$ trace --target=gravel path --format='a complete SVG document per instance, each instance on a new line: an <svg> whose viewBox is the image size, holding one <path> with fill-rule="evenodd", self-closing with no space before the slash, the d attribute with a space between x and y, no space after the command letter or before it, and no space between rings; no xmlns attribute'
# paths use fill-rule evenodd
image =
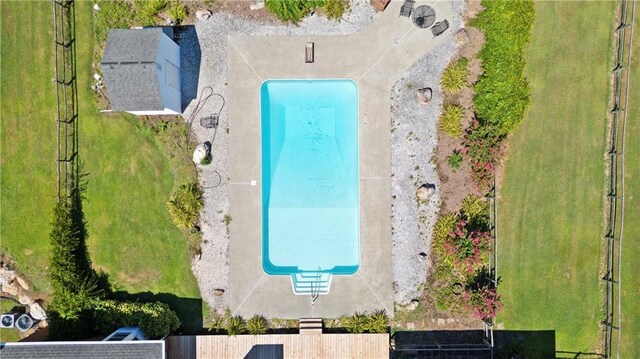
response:
<svg viewBox="0 0 640 359"><path fill-rule="evenodd" d="M451 30L442 35L449 38L409 68L391 90L392 118L392 202L393 271L394 275L395 303L405 304L414 298L419 297L420 287L425 281L429 267L429 259L432 231L440 206L439 179L435 165L431 159L437 145L436 125L442 106L442 97L438 88L442 72L449 62L456 49L455 43L452 39L457 31L462 25L461 15L464 10L464 2L458 1L452 3L454 18L450 20ZM435 184L436 191L427 204L418 204L415 190L424 183ZM416 101L416 89L430 86L433 90L433 97L431 103L425 107Z"/></svg>
<svg viewBox="0 0 640 359"><path fill-rule="evenodd" d="M227 35L252 35L257 36L278 35L345 35L358 31L371 23L376 15L375 10L365 1L352 1L350 13L340 22L333 22L315 15L307 18L297 26L290 26L236 18L224 13L217 13L207 20L198 20L195 25L195 30L187 30L179 41L182 49L181 63L183 70L183 105L188 104L183 114L184 119L188 119L195 109L197 100L190 101L201 93L205 87L210 86L213 92L226 98L227 68ZM200 126L199 117L208 116L219 111L223 101L218 97L213 95L204 105L193 121L192 132L198 142L212 141L212 163L206 166L199 166L199 180L204 190L204 207L201 226L203 238L201 256L193 260L192 269L197 280L203 300L220 313L228 307L227 295L215 296L215 289L228 290L229 265L228 260L228 230L223 218L229 213L228 172L228 155L227 112L225 107L221 112L219 130L206 129ZM197 58L202 58L199 64Z"/></svg>
<svg viewBox="0 0 640 359"><path fill-rule="evenodd" d="M396 303L405 303L418 295L418 288L425 280L428 268L428 260L419 256L421 252L429 254L431 232L440 204L440 198L437 190L428 204L418 205L415 198L416 186L423 183L439 184L435 166L430 160L436 146L436 122L441 110L442 99L437 89L442 71L455 51L454 41L446 41L408 69L392 90L392 149L393 239L393 265ZM188 105L183 115L187 120L195 109L197 100L193 100L205 87L210 86L213 92L227 97L227 35L345 35L358 31L368 25L375 19L376 13L367 2L352 0L350 13L339 24L314 15L306 19L297 27L235 18L228 14L217 13L207 20L200 20L195 25L195 30L185 32L179 42L182 48L183 86L183 103ZM227 295L215 296L215 289L227 290L229 273L228 252L228 229L223 218L229 213L227 109L221 111L219 131L200 127L199 119L220 111L222 99L212 95L195 118L191 131L199 142L212 141L212 164L199 167L199 180L204 189L205 208L202 214L202 255L192 261L192 269L198 282L203 300L219 313L228 308ZM415 89L426 86L434 88L434 95L430 106L420 106L415 99ZM451 37L461 25L460 15L464 7L464 2L453 2L454 18L450 20L452 30L441 36Z"/></svg>

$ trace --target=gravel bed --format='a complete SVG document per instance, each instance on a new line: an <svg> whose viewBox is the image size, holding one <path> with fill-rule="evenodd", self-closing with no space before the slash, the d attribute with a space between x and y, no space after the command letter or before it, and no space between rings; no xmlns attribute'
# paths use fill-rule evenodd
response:
<svg viewBox="0 0 640 359"><path fill-rule="evenodd" d="M340 22L330 21L315 15L308 17L297 26L276 24L259 21L235 18L225 13L217 13L207 20L200 20L195 23L195 27L184 31L179 42L182 49L181 54L183 106L188 104L183 114L184 119L189 119L196 107L197 100L193 100L205 87L210 86L213 92L219 94L226 99L227 93L227 35L252 35L256 36L277 35L346 35L360 30L371 23L376 15L376 11L365 1L352 1L350 13ZM223 218L229 213L227 112L225 107L220 113L219 130L206 129L199 125L200 117L207 116L220 111L222 100L216 96L212 96L193 119L192 132L198 142L212 141L212 163L205 166L198 166L200 183L204 190L204 207L201 226L203 238L201 255L192 261L192 269L198 283L203 300L220 313L228 307L227 295L215 296L215 289L227 290L229 277L228 246L229 239L227 226Z"/></svg>
<svg viewBox="0 0 640 359"><path fill-rule="evenodd" d="M465 6L463 1L452 2L454 17L450 20L450 31L443 35L447 39L407 70L391 90L392 122L392 193L393 263L395 302L399 304L406 304L412 299L420 297L420 286L425 282L429 267L429 259L432 231L440 206L439 179L435 165L431 159L437 145L436 123L442 109L442 98L439 88L440 78L456 49L454 38L456 32L462 25L461 15ZM437 189L427 203L421 204L417 201L416 191L419 186L426 183L434 184ZM416 90L427 86L433 89L432 101L426 107L416 101Z"/></svg>

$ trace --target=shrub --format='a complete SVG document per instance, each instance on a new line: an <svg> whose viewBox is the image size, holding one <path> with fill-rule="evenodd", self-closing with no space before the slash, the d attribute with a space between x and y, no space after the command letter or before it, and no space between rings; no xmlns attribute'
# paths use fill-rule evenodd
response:
<svg viewBox="0 0 640 359"><path fill-rule="evenodd" d="M340 322L341 322L341 326L345 328L349 333L364 333L367 327L368 323L368 318L364 313L360 313L356 312L354 315L350 316L343 317Z"/></svg>
<svg viewBox="0 0 640 359"><path fill-rule="evenodd" d="M155 25L157 19L157 15L166 8L168 4L168 0L137 0L134 2L135 14L135 20L138 25L146 26L151 25Z"/></svg>
<svg viewBox="0 0 640 359"><path fill-rule="evenodd" d="M364 329L370 333L387 333L389 325L389 318L384 310L380 310L375 312L368 315Z"/></svg>
<svg viewBox="0 0 640 359"><path fill-rule="evenodd" d="M246 322L247 333L255 335L265 334L268 329L268 323L265 317L259 315L255 315Z"/></svg>
<svg viewBox="0 0 640 359"><path fill-rule="evenodd" d="M344 0L326 0L322 7L324 11L327 18L334 20L340 20L345 12L349 7L348 1Z"/></svg>
<svg viewBox="0 0 640 359"><path fill-rule="evenodd" d="M480 319L496 318L497 314L502 308L503 304L501 301L501 297L497 294L496 290L488 285L484 285L478 288L472 288L468 289L464 292L463 297L468 308L474 316Z"/></svg>
<svg viewBox="0 0 640 359"><path fill-rule="evenodd" d="M167 204L169 212L174 222L179 228L186 229L194 227L198 218L199 212L203 205L203 201L202 197L203 193L198 184L194 182L190 183L184 184L174 190Z"/></svg>
<svg viewBox="0 0 640 359"><path fill-rule="evenodd" d="M454 229L449 233L442 246L444 260L452 262L454 267L462 274L466 276L470 275L482 268L488 257L491 247L492 240L489 231L480 231L470 230L466 221L461 219L457 223Z"/></svg>
<svg viewBox="0 0 640 359"><path fill-rule="evenodd" d="M470 161L471 169L472 179L478 188L484 190L489 188L493 179L495 166L500 151L500 147L503 137L495 126L487 125L483 125L475 118L465 133L463 153L467 155Z"/></svg>
<svg viewBox="0 0 640 359"><path fill-rule="evenodd" d="M95 12L95 25L94 29L97 41L100 44L105 42L107 37L108 31L113 28L128 28L133 24L134 14L133 7L129 1L121 0L98 0L97 3L100 7L100 11Z"/></svg>
<svg viewBox="0 0 640 359"><path fill-rule="evenodd" d="M226 324L227 334L231 336L235 336L246 332L246 327L245 320L240 316L233 316L229 318L228 319Z"/></svg>
<svg viewBox="0 0 640 359"><path fill-rule="evenodd" d="M448 213L438 218L434 226L433 234L434 244L442 245L447 238L450 232L454 229L458 219L456 215L452 213Z"/></svg>
<svg viewBox="0 0 640 359"><path fill-rule="evenodd" d="M176 24L180 24L183 20L187 18L188 14L188 11L185 5L179 2L174 2L171 6L167 11L167 14L171 20L173 20Z"/></svg>
<svg viewBox="0 0 640 359"><path fill-rule="evenodd" d="M461 209L461 215L463 215L469 223L472 228L483 229L485 230L488 229L489 223L489 204L485 198L478 196L472 195L468 195L463 201Z"/></svg>
<svg viewBox="0 0 640 359"><path fill-rule="evenodd" d="M447 161L450 166L455 170L459 169L463 161L463 157L459 150L455 150L454 151L451 155L447 157Z"/></svg>
<svg viewBox="0 0 640 359"><path fill-rule="evenodd" d="M485 1L481 2L485 8L472 23L483 32L486 40L479 54L484 72L474 87L476 94L473 101L478 118L483 122L496 127L500 134L505 135L514 128L522 119L529 103L529 86L524 76L523 71L525 64L524 53L525 47L529 39L534 17L534 2L529 0L517 1Z"/></svg>
<svg viewBox="0 0 640 359"><path fill-rule="evenodd" d="M459 138L462 134L462 126L461 122L464 114L464 110L460 106L456 105L446 105L442 114L439 121L439 128L450 136L454 138Z"/></svg>
<svg viewBox="0 0 640 359"><path fill-rule="evenodd" d="M454 63L449 64L447 68L443 72L441 80L441 88L449 93L455 93L459 91L467 85L467 79L469 75L469 72L467 68L468 62L467 58L463 58L458 61Z"/></svg>
<svg viewBox="0 0 640 359"><path fill-rule="evenodd" d="M120 302L112 300L104 300L96 304L94 313L96 324L96 329L101 333L105 334L110 333L120 327L137 326L141 328L146 336L152 339L163 338L179 328L181 323L175 312L172 311L167 304L159 302L144 303L132 302Z"/></svg>
<svg viewBox="0 0 640 359"><path fill-rule="evenodd" d="M303 18L309 14L312 10L319 6L321 6L326 2L323 0L289 0L285 1L281 0L266 0L265 5L266 9L275 15L279 20L296 24Z"/></svg>

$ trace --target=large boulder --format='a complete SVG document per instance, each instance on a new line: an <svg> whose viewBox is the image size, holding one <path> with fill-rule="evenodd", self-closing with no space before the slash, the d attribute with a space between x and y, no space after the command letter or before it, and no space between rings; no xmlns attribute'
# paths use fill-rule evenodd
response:
<svg viewBox="0 0 640 359"><path fill-rule="evenodd" d="M26 290L29 290L30 288L28 284L24 279L19 276L16 276L16 280L20 286Z"/></svg>
<svg viewBox="0 0 640 359"><path fill-rule="evenodd" d="M211 144L205 143L197 146L193 154L192 159L195 164L200 164L209 156L211 148Z"/></svg>
<svg viewBox="0 0 640 359"><path fill-rule="evenodd" d="M5 284L1 285L0 288L0 292L13 296L17 296L19 291L19 289L17 281L12 281L12 282Z"/></svg>
<svg viewBox="0 0 640 359"><path fill-rule="evenodd" d="M431 184L424 184L417 189L416 194L419 200L424 203L424 202L428 202L435 192L435 185Z"/></svg>
<svg viewBox="0 0 640 359"><path fill-rule="evenodd" d="M432 97L432 89L428 87L424 88L421 88L416 91L416 96L419 103L423 105L426 105L431 101Z"/></svg>
<svg viewBox="0 0 640 359"><path fill-rule="evenodd" d="M212 12L209 10L203 10L201 11L196 11L196 18L200 20L206 20L210 18L212 16Z"/></svg>
<svg viewBox="0 0 640 359"><path fill-rule="evenodd" d="M455 37L455 41L457 45L462 45L467 43L468 41L469 43L469 37L466 30L463 28L462 28L458 30Z"/></svg>
<svg viewBox="0 0 640 359"><path fill-rule="evenodd" d="M30 304L29 309L29 313L31 317L37 320L46 320L47 316L45 311L43 307L40 303L36 302L34 302Z"/></svg>
<svg viewBox="0 0 640 359"><path fill-rule="evenodd" d="M4 269L6 268L0 268L0 287L1 287L10 283L15 279L17 275L15 271Z"/></svg>

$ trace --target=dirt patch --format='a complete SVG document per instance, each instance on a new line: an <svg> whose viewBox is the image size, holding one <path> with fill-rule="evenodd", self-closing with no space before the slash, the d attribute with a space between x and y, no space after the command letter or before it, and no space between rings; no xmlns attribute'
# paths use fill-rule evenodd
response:
<svg viewBox="0 0 640 359"><path fill-rule="evenodd" d="M476 58L474 58L470 60L467 68L469 72L469 76L467 79L470 84L475 84L479 79L483 72L483 69L482 64L480 60Z"/></svg>
<svg viewBox="0 0 640 359"><path fill-rule="evenodd" d="M484 34L477 29L470 26L466 26L465 29L467 40L463 46L458 49L458 57L465 57L470 59L475 57L478 54L485 42Z"/></svg>
<svg viewBox="0 0 640 359"><path fill-rule="evenodd" d="M189 9L190 14L189 23L193 23L195 20L195 15L196 11L201 11L207 9L215 13L227 13L231 15L235 18L239 18L246 19L263 21L271 23L278 23L278 19L265 8L253 10L251 8L256 2L247 0L243 1L233 0L217 0L215 1L192 1L184 2Z"/></svg>
<svg viewBox="0 0 640 359"><path fill-rule="evenodd" d="M476 18L478 14L484 10L484 8L481 3L481 0L467 0L466 3L466 12L464 16L465 23L466 23L471 19Z"/></svg>

